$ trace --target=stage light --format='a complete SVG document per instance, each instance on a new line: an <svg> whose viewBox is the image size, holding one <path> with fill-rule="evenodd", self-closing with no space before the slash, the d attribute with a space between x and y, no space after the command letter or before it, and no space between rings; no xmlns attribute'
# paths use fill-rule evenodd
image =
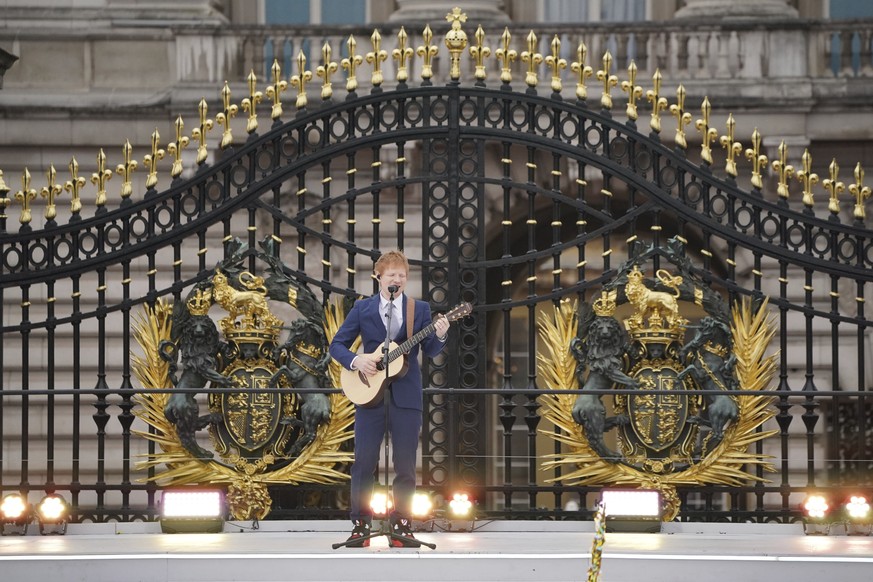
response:
<svg viewBox="0 0 873 582"><path fill-rule="evenodd" d="M223 529L225 518L225 506L224 491L215 489L191 488L183 489L168 489L163 491L160 504L161 510L160 525L163 533L220 533Z"/></svg>
<svg viewBox="0 0 873 582"><path fill-rule="evenodd" d="M601 503L603 504L606 521L606 532L621 532L658 533L661 529L661 518L662 514L660 493L656 490L634 489L603 489L601 493Z"/></svg>
<svg viewBox="0 0 873 582"><path fill-rule="evenodd" d="M393 507L393 501L387 492L379 490L377 490L372 494L370 505L372 513L374 517L387 517Z"/></svg>
<svg viewBox="0 0 873 582"><path fill-rule="evenodd" d="M452 498L449 503L450 513L451 517L467 518L472 514L473 504L466 493L462 493L454 493Z"/></svg>
<svg viewBox="0 0 873 582"><path fill-rule="evenodd" d="M434 505L430 494L422 492L416 492L413 497L412 504L412 514L413 518L423 520L429 518L432 514Z"/></svg>
<svg viewBox="0 0 873 582"><path fill-rule="evenodd" d="M40 535L62 535L66 533L68 518L69 520L70 507L64 498L55 494L48 494L36 505L36 514L39 524Z"/></svg>
<svg viewBox="0 0 873 582"><path fill-rule="evenodd" d="M868 499L862 495L851 495L844 507L846 518L846 531L847 535L870 535L873 530L873 517Z"/></svg>
<svg viewBox="0 0 873 582"><path fill-rule="evenodd" d="M5 496L0 504L0 535L26 535L27 528L31 518L31 509L25 497L19 494L10 494Z"/></svg>
<svg viewBox="0 0 873 582"><path fill-rule="evenodd" d="M804 532L808 535L828 535L831 523L829 519L830 507L826 498L819 494L811 494L803 502L802 507L805 515L804 526Z"/></svg>

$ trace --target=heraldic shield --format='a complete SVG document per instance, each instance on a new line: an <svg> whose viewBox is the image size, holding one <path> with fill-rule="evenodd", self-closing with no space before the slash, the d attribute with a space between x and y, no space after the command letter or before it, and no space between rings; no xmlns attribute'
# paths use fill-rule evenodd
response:
<svg viewBox="0 0 873 582"><path fill-rule="evenodd" d="M168 485L197 483L226 484L230 513L234 519L261 519L269 513L272 503L267 487L275 484L334 483L348 478L346 468L353 458L347 443L352 437L353 406L339 393L325 394L335 386L326 345L336 330L335 309L323 310L313 293L280 262L271 238L261 244L262 251L249 250L237 241L230 243L229 258L219 263L208 278L196 284L183 301L171 307L161 302L147 309L134 333L146 356L135 361L135 370L144 387L169 389L140 395L136 414L155 430L138 434L159 444L162 450L137 466L142 470L165 464L168 468L150 478ZM301 315L288 326L272 312L271 305L278 303L297 310ZM258 263L266 265L266 279L243 268ZM208 412L202 415L196 393L205 391ZM213 306L227 313L216 324L209 314ZM206 429L213 451L197 433ZM283 330L289 331L284 343L280 339Z"/></svg>
<svg viewBox="0 0 873 582"><path fill-rule="evenodd" d="M562 468L558 480L577 485L653 488L661 491L663 519L672 520L680 511L677 486L699 484L737 485L761 478L745 469L756 465L773 470L762 454L749 451L751 444L774 434L759 427L774 415L770 382L775 369L775 355L763 355L775 331L763 298L744 298L731 312L723 298L702 279L685 254L684 241L672 238L664 248L633 242L628 257L590 305L562 302L552 317L540 318L540 333L544 346L539 355L539 371L549 389L579 388L579 394L547 394L541 397L545 417L558 429L540 429L563 444L565 451L551 456L542 469ZM659 266L648 277L649 262Z"/></svg>

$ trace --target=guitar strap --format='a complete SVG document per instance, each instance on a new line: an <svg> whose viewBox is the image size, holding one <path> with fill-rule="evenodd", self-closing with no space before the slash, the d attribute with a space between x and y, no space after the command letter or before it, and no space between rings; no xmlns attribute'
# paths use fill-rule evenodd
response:
<svg viewBox="0 0 873 582"><path fill-rule="evenodd" d="M407 319L406 317L407 325L407 339L411 339L413 335L412 331L413 329L414 316L415 306L415 302L414 298L407 296Z"/></svg>

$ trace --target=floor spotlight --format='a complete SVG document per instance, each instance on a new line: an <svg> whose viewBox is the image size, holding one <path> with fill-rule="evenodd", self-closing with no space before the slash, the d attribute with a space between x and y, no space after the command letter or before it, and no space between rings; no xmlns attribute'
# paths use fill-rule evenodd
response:
<svg viewBox="0 0 873 582"><path fill-rule="evenodd" d="M56 494L48 494L36 505L36 514L39 524L39 530L41 535L62 535L66 533L68 519L70 512L70 505L64 498Z"/></svg>
<svg viewBox="0 0 873 582"><path fill-rule="evenodd" d="M601 503L603 504L606 522L606 532L620 532L657 533L661 531L661 521L662 513L660 492L656 490L636 489L603 489L601 493Z"/></svg>
<svg viewBox="0 0 873 582"><path fill-rule="evenodd" d="M190 488L168 489L163 491L160 504L161 514L160 518L161 532L166 533L220 533L223 529L225 518L225 496L223 491L218 489Z"/></svg>
<svg viewBox="0 0 873 582"><path fill-rule="evenodd" d="M381 519L387 518L393 508L393 501L390 495L386 491L376 489L371 497L370 506L373 517Z"/></svg>
<svg viewBox="0 0 873 582"><path fill-rule="evenodd" d="M419 491L414 494L412 502L412 526L414 531L433 531L433 524L434 502L431 493Z"/></svg>
<svg viewBox="0 0 873 582"><path fill-rule="evenodd" d="M447 526L449 530L456 531L472 531L474 527L476 517L474 503L467 493L461 492L456 492L452 496L448 503L448 519Z"/></svg>
<svg viewBox="0 0 873 582"><path fill-rule="evenodd" d="M830 521L829 517L830 509L829 503L825 497L819 494L810 494L804 501L802 505L805 517L804 522L804 532L808 535L828 535L830 528Z"/></svg>
<svg viewBox="0 0 873 582"><path fill-rule="evenodd" d="M0 504L0 535L26 535L28 525L31 519L31 508L23 495L19 494L10 494L5 496Z"/></svg>
<svg viewBox="0 0 873 582"><path fill-rule="evenodd" d="M846 531L847 535L870 535L873 530L873 515L868 498L862 495L851 495L844 507L846 518Z"/></svg>

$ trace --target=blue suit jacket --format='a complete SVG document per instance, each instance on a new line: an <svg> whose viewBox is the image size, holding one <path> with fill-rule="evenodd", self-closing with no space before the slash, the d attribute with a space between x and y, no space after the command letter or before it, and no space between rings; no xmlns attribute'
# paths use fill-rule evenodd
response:
<svg viewBox="0 0 873 582"><path fill-rule="evenodd" d="M331 342L329 350L332 357L348 370L356 354L349 349L359 334L362 339L362 348L365 353L381 351L387 332L380 311L380 300L378 294L356 302ZM422 410L422 383L421 372L418 355L421 349L429 357L433 357L441 351L445 344L437 339L435 334L431 334L411 350L408 356L408 372L401 378L395 378L390 386L397 407ZM431 314L429 304L416 299L413 326L413 335L431 324ZM409 296L403 294L403 314L404 320L395 342L399 344L408 339L406 334L407 326L405 319L407 315Z"/></svg>

